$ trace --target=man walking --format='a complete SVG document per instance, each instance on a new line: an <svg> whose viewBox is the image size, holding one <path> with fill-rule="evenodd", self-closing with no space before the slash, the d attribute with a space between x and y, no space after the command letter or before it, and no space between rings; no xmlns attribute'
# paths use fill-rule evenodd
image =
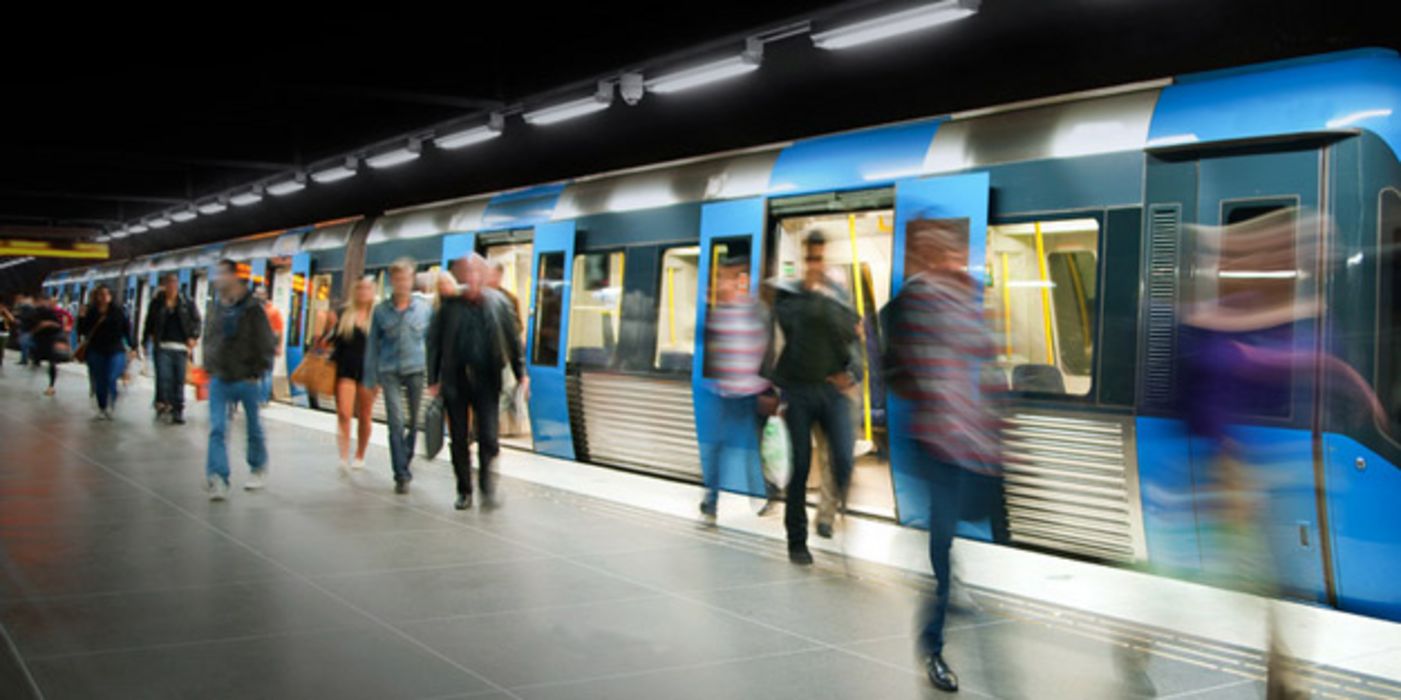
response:
<svg viewBox="0 0 1401 700"><path fill-rule="evenodd" d="M142 346L150 346L156 369L156 415L169 415L173 424L185 424L183 416L187 361L194 349L200 335L200 316L192 301L180 294L178 274L169 271L161 277L161 287L151 302L142 334Z"/></svg>
<svg viewBox="0 0 1401 700"><path fill-rule="evenodd" d="M791 440L792 475L786 491L785 521L790 561L804 566L813 562L807 546L806 488L812 459L812 427L820 426L827 439L830 463L838 493L844 498L853 468L854 437L848 393L855 384L853 345L859 320L854 310L837 299L826 277L825 239L820 231L811 231L804 240L804 276L799 286L780 290L774 307L785 345L772 375L787 404L785 417Z"/></svg>
<svg viewBox="0 0 1401 700"><path fill-rule="evenodd" d="M389 271L392 293L389 303L376 304L372 313L365 358L364 386L372 391L382 385L389 432L389 443L396 494L407 494L412 475L409 465L413 457L420 398L424 388L426 361L425 338L432 315L431 303L414 295L415 270L413 261L405 258L392 263ZM406 395L408 405L407 422L404 417L403 402Z"/></svg>
<svg viewBox="0 0 1401 700"><path fill-rule="evenodd" d="M889 305L887 366L890 389L912 403L909 423L895 438L914 441L915 471L928 481L929 495L930 561L937 580L936 595L922 613L919 643L931 684L949 693L958 689L958 678L943 659L944 629L952 582L951 549L955 528L966 503L986 481L1000 474L998 419L989 397L994 389L982 386L982 365L995 359L994 345L984 322L975 281L968 273L968 229L942 220L914 220L907 225L906 281ZM999 512L990 513L997 540L1006 523Z"/></svg>
<svg viewBox="0 0 1401 700"><path fill-rule="evenodd" d="M262 306L249 294L246 284L238 277L236 263L225 258L217 264L216 286L218 298L207 322L204 334L204 366L210 377L210 432L206 469L211 500L220 501L227 497L230 473L226 437L230 405L242 404L247 421L247 459L252 473L244 488L249 491L264 488L268 457L259 415L260 379L269 366L273 351L273 336Z"/></svg>
<svg viewBox="0 0 1401 700"><path fill-rule="evenodd" d="M485 506L491 507L497 504L492 472L499 449L499 397L502 391L503 368L509 364L523 391L528 391L528 379L524 370L518 324L506 298L487 284L489 271L487 263L480 255L473 254L454 263L452 279L444 279L440 289L441 303L428 328L427 367L430 395L442 395L450 429L451 451L458 492L455 508L460 511L470 508L472 503L469 414L474 418L479 452L479 481Z"/></svg>

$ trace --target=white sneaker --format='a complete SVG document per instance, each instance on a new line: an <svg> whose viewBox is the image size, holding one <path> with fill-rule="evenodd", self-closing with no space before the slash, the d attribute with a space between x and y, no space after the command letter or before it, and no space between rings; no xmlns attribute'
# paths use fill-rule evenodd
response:
<svg viewBox="0 0 1401 700"><path fill-rule="evenodd" d="M361 471L366 469L366 464L363 458L359 458L361 459L357 459L352 463L351 468L356 471Z"/></svg>
<svg viewBox="0 0 1401 700"><path fill-rule="evenodd" d="M227 497L229 489L228 484L221 479L215 478L209 482L209 496L210 500L215 502L224 501Z"/></svg>
<svg viewBox="0 0 1401 700"><path fill-rule="evenodd" d="M339 473L343 476L348 476L351 468L349 460L340 460L338 467Z"/></svg>
<svg viewBox="0 0 1401 700"><path fill-rule="evenodd" d="M265 470L259 470L251 473L249 478L245 483L243 488L247 491L256 491L265 488L266 484Z"/></svg>

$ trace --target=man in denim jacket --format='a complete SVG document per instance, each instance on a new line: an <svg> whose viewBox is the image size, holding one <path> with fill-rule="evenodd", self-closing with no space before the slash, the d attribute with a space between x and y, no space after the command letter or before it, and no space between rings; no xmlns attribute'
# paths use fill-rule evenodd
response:
<svg viewBox="0 0 1401 700"><path fill-rule="evenodd" d="M425 334L430 322L432 308L429 302L413 294L415 266L412 260L401 258L390 266L391 300L376 305L372 314L365 356L364 385L371 390L382 385L389 430L389 441L396 494L406 494L412 477L409 465L413 455L418 412L425 379ZM407 394L408 414L405 422L402 402Z"/></svg>

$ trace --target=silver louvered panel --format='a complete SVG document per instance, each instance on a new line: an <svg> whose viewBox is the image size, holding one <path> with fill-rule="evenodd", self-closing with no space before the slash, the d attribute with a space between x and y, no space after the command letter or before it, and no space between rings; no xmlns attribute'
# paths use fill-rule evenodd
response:
<svg viewBox="0 0 1401 700"><path fill-rule="evenodd" d="M1144 356L1143 395L1146 403L1160 406L1172 403L1175 396L1175 372L1177 321L1176 311L1179 273L1179 249L1181 229L1181 210L1177 204L1169 205L1155 205L1150 208L1148 241L1149 245L1147 285L1147 323Z"/></svg>
<svg viewBox="0 0 1401 700"><path fill-rule="evenodd" d="M569 377L571 410L576 448L588 461L695 478L700 476L699 448L696 437L690 381L615 374L587 372Z"/></svg>
<svg viewBox="0 0 1401 700"><path fill-rule="evenodd" d="M1131 418L1084 414L1054 415L1019 412L1010 417L1004 430L1005 490L1011 539L1016 543L1114 561L1138 561L1146 558Z"/></svg>

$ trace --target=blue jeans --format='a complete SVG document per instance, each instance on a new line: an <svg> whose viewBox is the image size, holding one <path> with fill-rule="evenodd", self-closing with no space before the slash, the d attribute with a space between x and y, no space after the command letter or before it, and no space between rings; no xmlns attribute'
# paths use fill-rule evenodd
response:
<svg viewBox="0 0 1401 700"><path fill-rule="evenodd" d="M183 410L186 376L187 353L158 347L154 351L156 375L156 400L171 407L177 413Z"/></svg>
<svg viewBox="0 0 1401 700"><path fill-rule="evenodd" d="M23 365L28 363L32 356L33 342L31 333L20 333L19 338L19 347L21 355L20 364ZM36 357L35 363L37 366L38 362Z"/></svg>
<svg viewBox="0 0 1401 700"><path fill-rule="evenodd" d="M792 475L786 491L785 523L789 545L804 544L807 538L806 488L812 460L812 425L820 425L827 439L830 453L830 463L840 500L844 500L854 464L854 445L855 437L850 410L850 399L832 384L825 383L818 385L797 385L782 388L788 405L785 416L791 444Z"/></svg>
<svg viewBox="0 0 1401 700"><path fill-rule="evenodd" d="M257 474L264 469L268 460L264 435L259 416L259 381L255 379L239 381L227 381L212 376L209 383L210 423L210 434L206 465L206 476L211 481L218 478L228 483L230 473L226 437L230 407L242 403L245 412L247 436L247 460L252 471Z"/></svg>
<svg viewBox="0 0 1401 700"><path fill-rule="evenodd" d="M741 474L748 485L751 493L764 493L762 461L759 450L760 426L756 396L718 397L713 433L700 445L708 458L702 461L703 483L706 489L703 505L713 507L717 504L719 490L726 474Z"/></svg>
<svg viewBox="0 0 1401 700"><path fill-rule="evenodd" d="M114 406L118 393L117 382L125 367L125 353L121 351L113 353L104 353L88 351L86 361L88 367L91 388L96 397L99 408L105 410Z"/></svg>
<svg viewBox="0 0 1401 700"><path fill-rule="evenodd" d="M259 382L260 402L265 405L269 403L272 395L272 371L270 369L262 375Z"/></svg>
<svg viewBox="0 0 1401 700"><path fill-rule="evenodd" d="M395 482L406 482L412 480L412 474L409 466L413 456L416 438L416 430L420 400L424 387L425 373L421 371L406 374L382 373L378 374L378 383L383 393L387 417L392 468ZM408 407L406 422L402 405L406 393Z"/></svg>
<svg viewBox="0 0 1401 700"><path fill-rule="evenodd" d="M937 580L935 596L926 603L921 615L920 646L925 653L940 654L944 645L944 629L951 589L951 547L960 516L962 488L966 472L958 466L938 460L918 446L911 451L923 462L918 470L927 480L929 491L929 547L931 566Z"/></svg>

